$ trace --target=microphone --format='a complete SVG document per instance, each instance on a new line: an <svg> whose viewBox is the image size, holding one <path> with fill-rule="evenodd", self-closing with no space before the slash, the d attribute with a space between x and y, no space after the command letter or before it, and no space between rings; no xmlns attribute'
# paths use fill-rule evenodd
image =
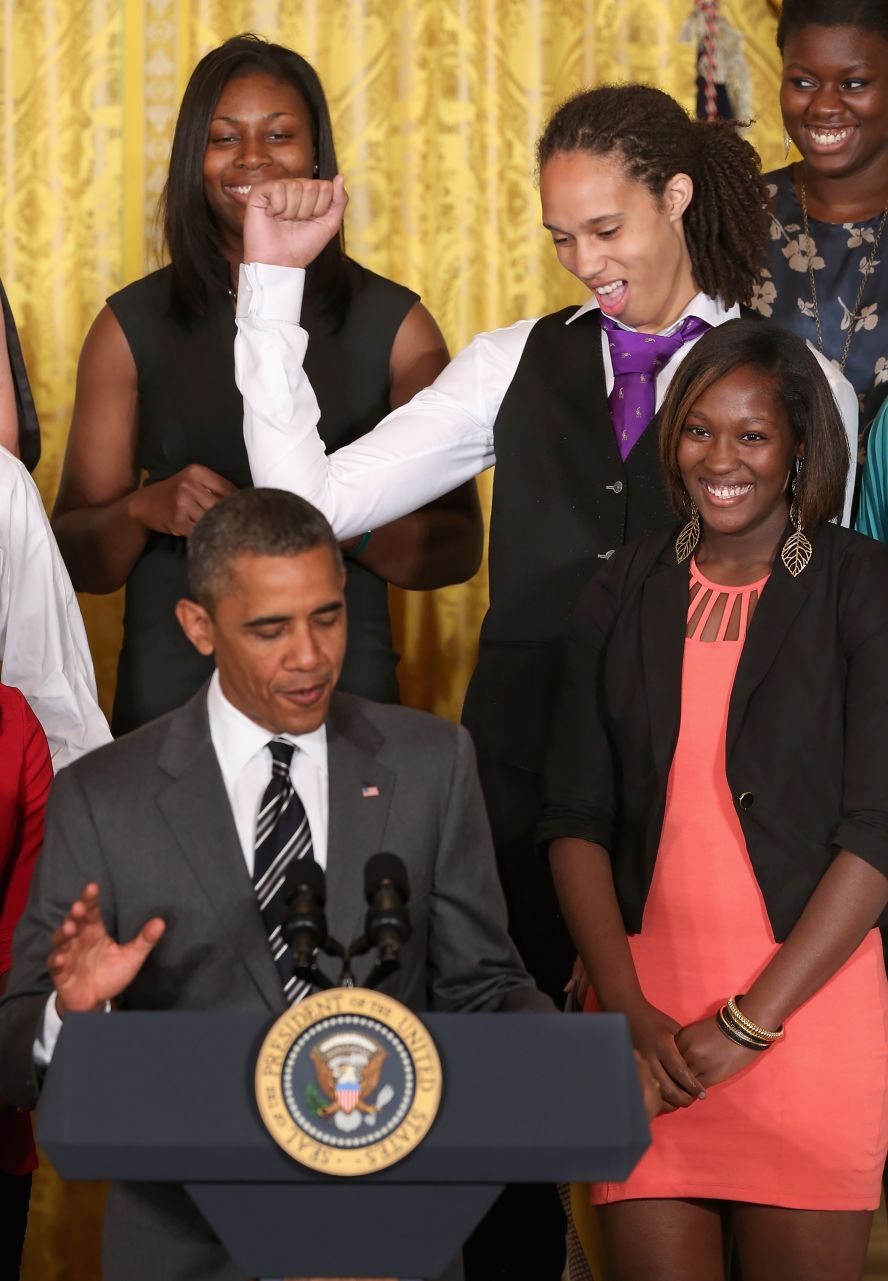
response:
<svg viewBox="0 0 888 1281"><path fill-rule="evenodd" d="M288 870L283 894L284 910L281 925L281 935L292 951L295 972L312 970L318 952L324 947L328 940L326 918L324 910L326 896L324 872L313 859L300 859Z"/></svg>
<svg viewBox="0 0 888 1281"><path fill-rule="evenodd" d="M409 940L412 932L406 905L409 900L409 880L405 865L399 857L390 853L379 853L370 858L365 867L365 896L368 906L365 922L365 937L368 944L378 949L378 965L388 970L396 967L401 946Z"/></svg>

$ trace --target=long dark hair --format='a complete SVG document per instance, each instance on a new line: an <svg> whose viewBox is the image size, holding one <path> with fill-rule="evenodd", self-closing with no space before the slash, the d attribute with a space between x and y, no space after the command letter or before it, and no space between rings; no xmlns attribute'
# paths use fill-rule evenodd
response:
<svg viewBox="0 0 888 1281"><path fill-rule="evenodd" d="M757 154L729 121L692 121L682 107L666 93L647 85L604 86L574 95L555 112L538 142L537 155L540 170L554 154L584 151L597 155L617 154L631 179L642 182L659 202L670 179L677 173L687 173L694 182L694 195L682 219L695 282L707 295L721 298L726 305L750 301L769 233L767 197Z"/></svg>
<svg viewBox="0 0 888 1281"><path fill-rule="evenodd" d="M331 180L338 171L330 114L321 82L311 65L297 53L248 32L231 38L204 56L196 66L185 90L174 133L168 176L160 202L164 236L172 266L172 302L175 313L186 319L206 314L210 297L228 289L228 271L218 247L218 230L204 195L203 164L212 116L225 86L232 78L259 72L293 87L305 102L312 120L312 137L318 177ZM322 311L338 327L349 301L349 283L343 236L330 242L308 269L307 290L320 300Z"/></svg>
<svg viewBox="0 0 888 1281"><path fill-rule="evenodd" d="M881 35L888 40L888 3L884 0L784 0L777 28L777 46L782 54L787 38L803 28L810 26L846 26Z"/></svg>
<svg viewBox="0 0 888 1281"><path fill-rule="evenodd" d="M678 467L678 448L686 417L700 396L721 379L744 365L756 368L774 379L778 397L785 408L795 442L805 444L804 465L798 476L795 493L803 526L809 530L842 514L850 458L846 433L825 374L805 342L789 331L757 319L737 319L716 327L698 341L679 366L664 400L660 417L659 451L670 499L676 512L687 516L691 504Z"/></svg>

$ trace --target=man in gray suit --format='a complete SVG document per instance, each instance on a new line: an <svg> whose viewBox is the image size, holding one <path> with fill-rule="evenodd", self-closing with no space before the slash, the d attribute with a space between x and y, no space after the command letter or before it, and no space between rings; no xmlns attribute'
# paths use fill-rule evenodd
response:
<svg viewBox="0 0 888 1281"><path fill-rule="evenodd" d="M0 1008L0 1099L17 1107L33 1107L66 1011L119 1008L130 1010L286 1009L288 953L279 945L261 869L286 813L300 820L271 856L275 868L295 848L325 867L330 933L348 942L359 930L363 913L363 867L368 857L383 849L398 854L408 867L413 935L402 949L400 968L383 987L415 1010L552 1009L528 976L506 931L506 916L467 732L418 711L376 704L334 692L345 650L344 571L340 551L324 518L300 498L275 490L244 490L222 501L202 518L188 543L191 597L178 603L178 619L196 649L217 659L213 680L184 707L81 759L59 775L49 802L45 844L15 945L10 986ZM179 1186L115 1185L109 1195L103 1248L105 1281L244 1281Z"/></svg>

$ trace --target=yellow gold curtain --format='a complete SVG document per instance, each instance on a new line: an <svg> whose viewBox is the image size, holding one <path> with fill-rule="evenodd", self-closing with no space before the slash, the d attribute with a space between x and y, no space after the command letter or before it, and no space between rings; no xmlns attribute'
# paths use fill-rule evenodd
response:
<svg viewBox="0 0 888 1281"><path fill-rule="evenodd" d="M48 505L57 485L73 394L78 351L87 328L108 294L160 263L153 213L165 173L172 123L187 75L199 56L228 35L250 29L297 48L316 65L330 98L339 152L352 195L347 227L350 252L365 264L420 291L455 351L476 332L580 300L582 290L559 269L540 224L532 160L535 139L553 105L581 85L635 78L657 83L693 110L696 48L688 33L694 0L382 0L40 0L1 0L0 94L3 160L0 269L18 319L44 433L44 454L37 477ZM395 594L405 700L457 716L487 598L484 570L469 585L432 594ZM94 1248L97 1194L90 1190L64 1193L46 1170L37 1179L24 1275L29 1281L97 1277ZM782 158L771 0L721 0L721 17L736 37L735 73L759 122L751 134L769 168ZM82 598L105 708L110 705L119 635L119 599Z"/></svg>
<svg viewBox="0 0 888 1281"><path fill-rule="evenodd" d="M695 47L682 35L695 6L688 0L407 0L194 0L3 0L2 68L3 144L2 274L20 322L44 429L44 458L37 476L48 503L57 487L81 339L107 294L160 263L154 213L165 173L172 124L184 83L198 56L230 34L249 28L297 48L316 64L330 97L342 163L353 195L348 218L349 250L367 265L419 289L456 351L478 330L550 310L581 295L557 266L539 222L532 160L534 141L552 105L582 84L623 79L648 79L693 108ZM430 595L396 595L394 608L404 660L401 673L406 700L456 717L474 657L473 644L486 604L484 571L470 585ZM779 157L772 14L769 0L722 0L722 13L745 47L750 96L761 121L753 133L769 165ZM82 600L105 707L110 704L119 636L120 601L114 597Z"/></svg>

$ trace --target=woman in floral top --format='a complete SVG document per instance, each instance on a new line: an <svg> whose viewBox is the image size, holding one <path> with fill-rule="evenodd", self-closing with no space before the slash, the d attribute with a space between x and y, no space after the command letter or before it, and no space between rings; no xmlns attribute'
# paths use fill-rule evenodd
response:
<svg viewBox="0 0 888 1281"><path fill-rule="evenodd" d="M766 175L773 199L770 260L752 302L755 309L807 339L840 367L859 395L865 425L888 392L888 104L888 4L883 0L785 0L776 37L783 57L781 104L786 133L802 154L804 160Z"/></svg>

